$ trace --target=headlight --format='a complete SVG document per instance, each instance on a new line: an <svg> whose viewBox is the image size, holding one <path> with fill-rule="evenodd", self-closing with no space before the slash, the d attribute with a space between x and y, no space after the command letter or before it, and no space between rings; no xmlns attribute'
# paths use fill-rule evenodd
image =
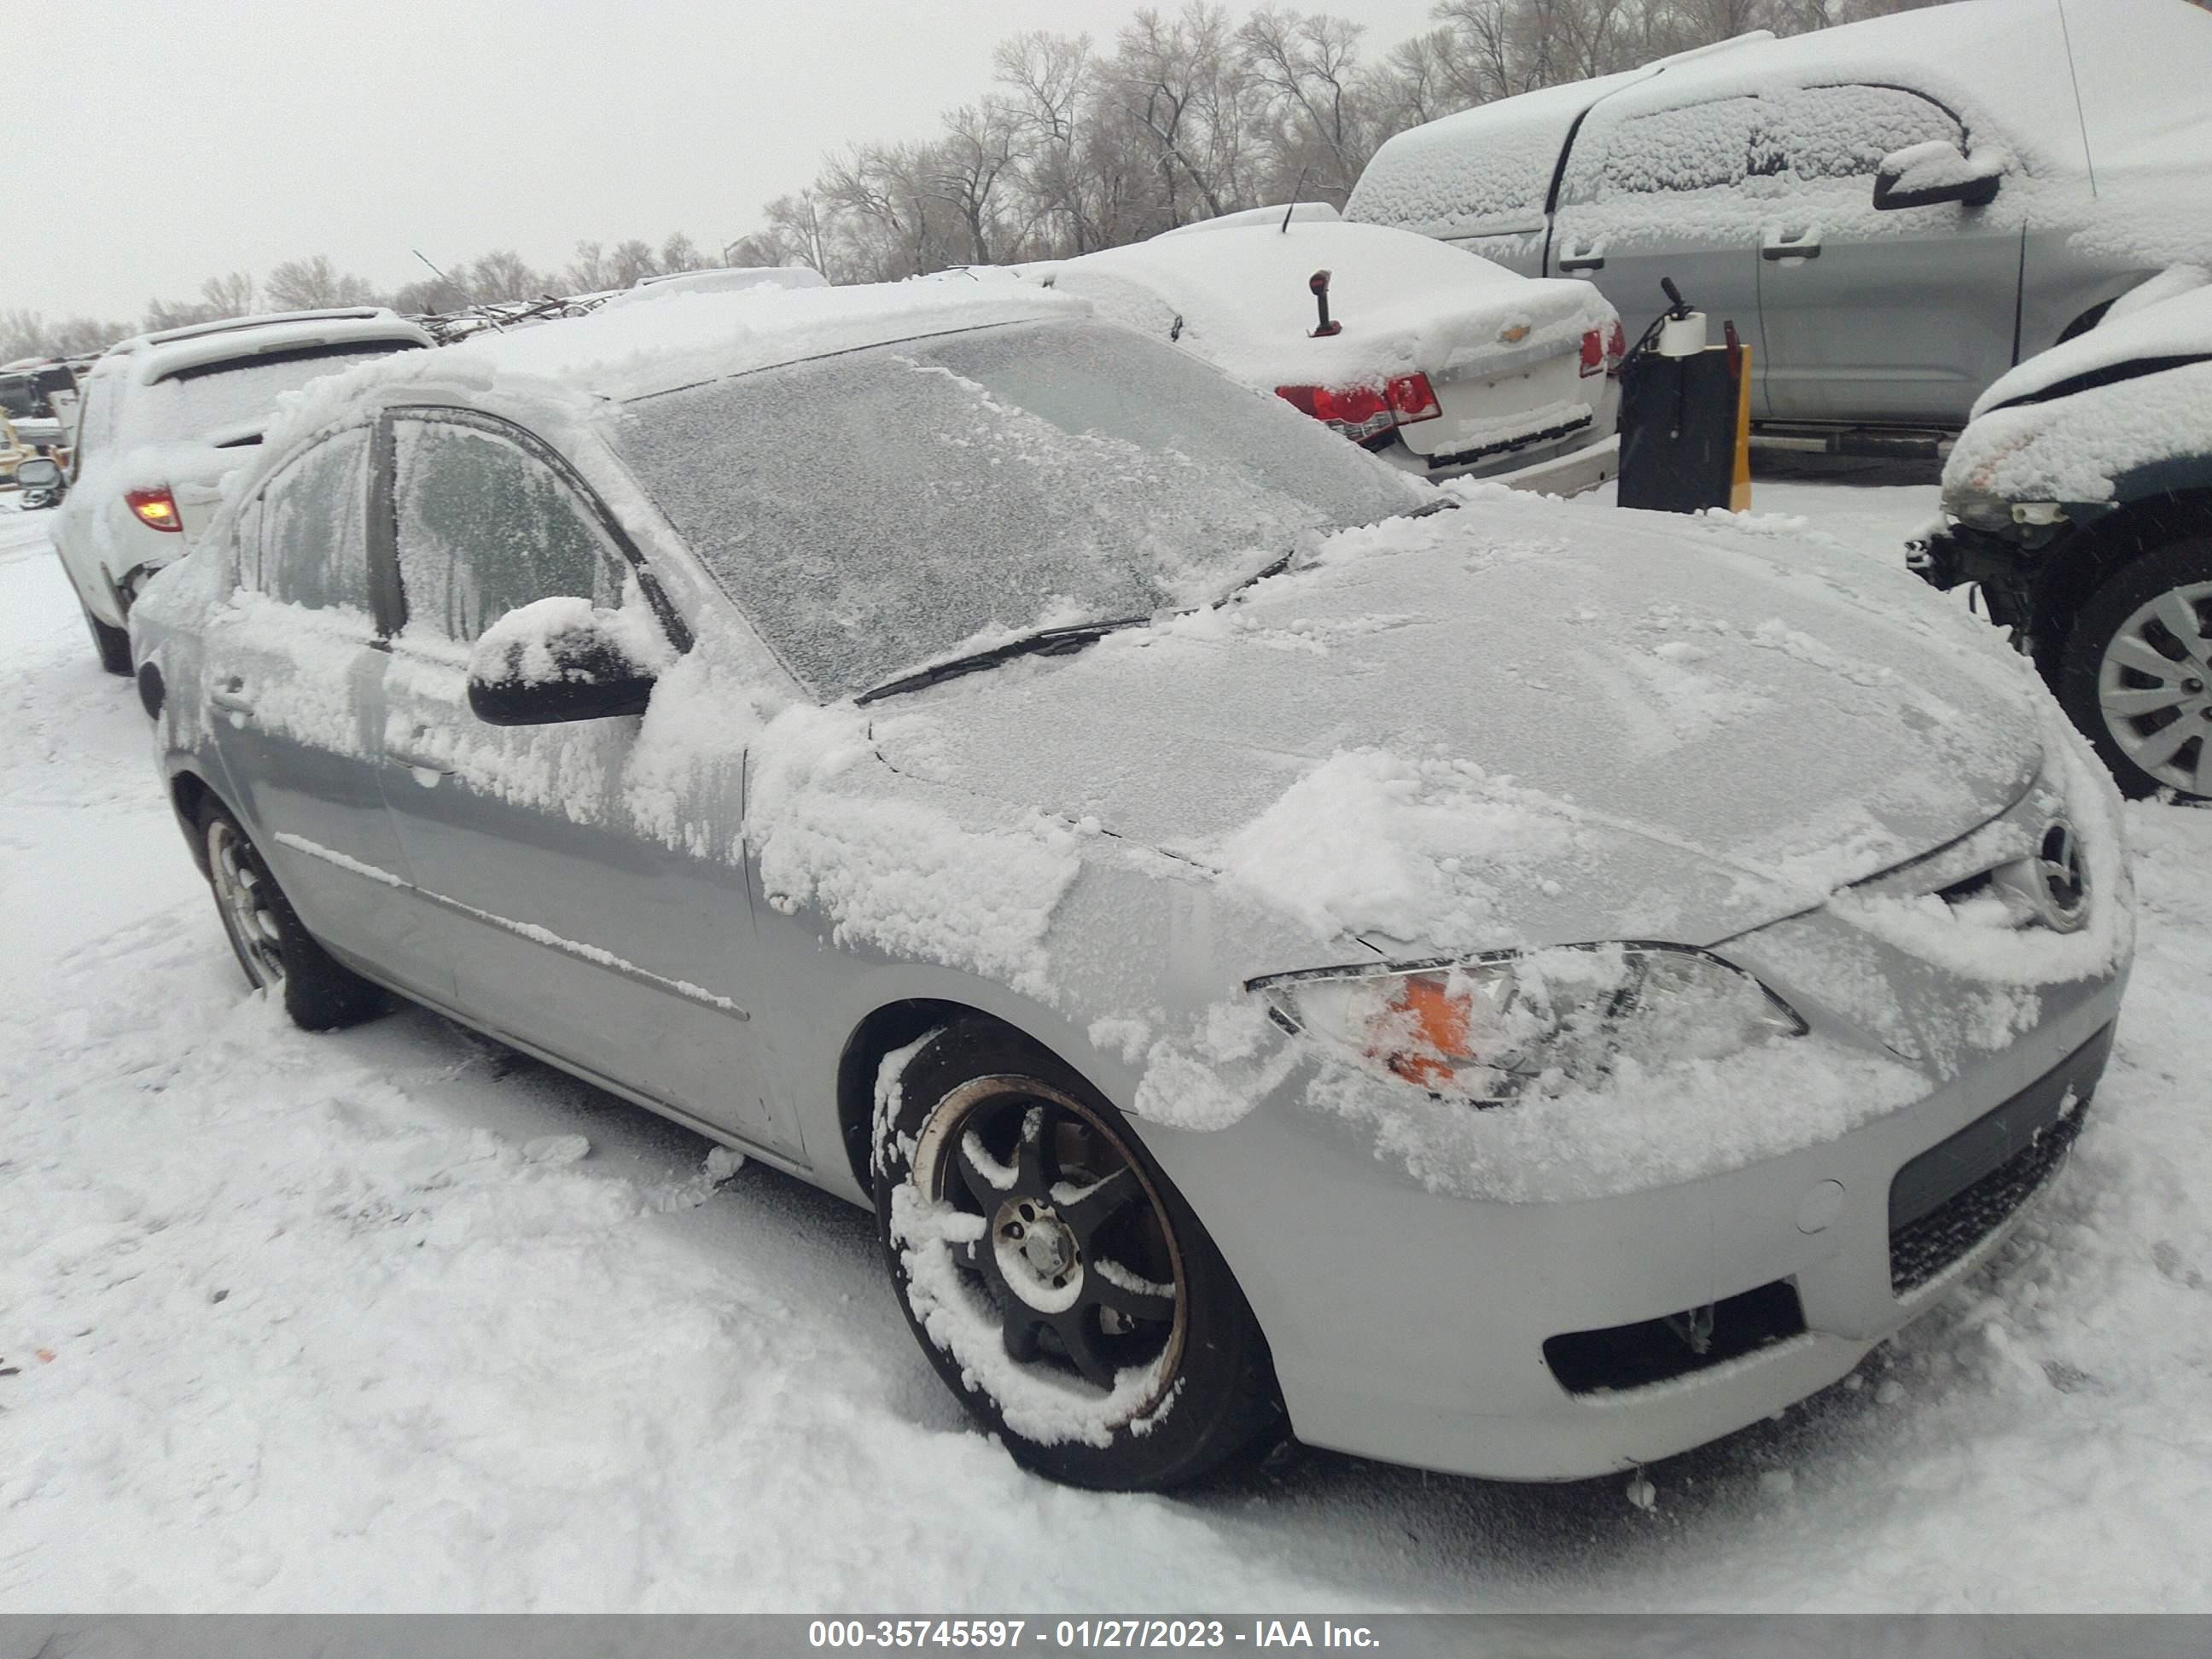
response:
<svg viewBox="0 0 2212 1659"><path fill-rule="evenodd" d="M1954 489L1945 493L1942 508L1952 519L1972 528L1989 532L2008 531L2013 526L2012 501L1969 489Z"/></svg>
<svg viewBox="0 0 2212 1659"><path fill-rule="evenodd" d="M1401 966L1313 970L1254 981L1279 1024L1334 1042L1365 1061L1433 1093L1486 1105L1600 1080L1625 1059L1648 1068L1690 1059L1717 1059L1767 1040L1802 1035L1808 1028L1796 1012L1755 979L1702 951L1662 945L1607 943Z"/></svg>

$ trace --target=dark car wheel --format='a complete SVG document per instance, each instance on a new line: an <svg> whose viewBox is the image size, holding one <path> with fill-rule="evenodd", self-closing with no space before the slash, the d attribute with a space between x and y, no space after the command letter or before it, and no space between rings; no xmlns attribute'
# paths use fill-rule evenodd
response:
<svg viewBox="0 0 2212 1659"><path fill-rule="evenodd" d="M2212 537L2191 537L2145 552L2116 568L2079 610L2067 636L2054 687L2070 719L2089 737L2124 793L2140 798L2166 788L2196 797L2212 796Z"/></svg>
<svg viewBox="0 0 2212 1659"><path fill-rule="evenodd" d="M1183 1483L1265 1442L1282 1420L1266 1342L1227 1266L1193 1213L1153 1165L1124 1118L1079 1076L1042 1048L996 1023L975 1019L940 1030L905 1065L893 1110L879 1113L873 1156L878 1223L895 1289L912 1329L947 1385L1024 1468L1074 1486L1115 1490L1156 1489Z"/></svg>
<svg viewBox="0 0 2212 1659"><path fill-rule="evenodd" d="M229 811L210 800L201 814L200 829L209 879L227 935L250 984L281 997L289 1018L302 1029L320 1031L356 1024L383 1011L382 991L337 962L307 933L251 839Z"/></svg>
<svg viewBox="0 0 2212 1659"><path fill-rule="evenodd" d="M126 629L112 626L100 620L81 600L81 607L102 668L112 675L128 676L131 672L129 638Z"/></svg>

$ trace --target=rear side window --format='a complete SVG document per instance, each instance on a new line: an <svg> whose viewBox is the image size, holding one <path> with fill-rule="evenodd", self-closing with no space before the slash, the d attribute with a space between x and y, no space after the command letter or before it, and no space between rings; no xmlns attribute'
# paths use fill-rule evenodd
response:
<svg viewBox="0 0 2212 1659"><path fill-rule="evenodd" d="M1909 146L1937 140L1964 148L1964 133L1960 123L1936 102L1899 88L1869 85L1841 85L1790 90L1765 100L1765 135L1760 148L1770 161L1761 171L1789 172L1802 181L1873 177L1883 156Z"/></svg>
<svg viewBox="0 0 2212 1659"><path fill-rule="evenodd" d="M620 602L623 562L592 510L553 468L510 438L459 422L408 419L396 422L397 551L407 611L404 633L468 643L505 613L544 597L584 597L604 607Z"/></svg>
<svg viewBox="0 0 2212 1659"><path fill-rule="evenodd" d="M1631 117L1595 133L1594 116L1571 149L1561 201L1583 205L1626 197L1679 194L1741 185L1747 175L1754 136L1759 123L1759 100L1744 95Z"/></svg>
<svg viewBox="0 0 2212 1659"><path fill-rule="evenodd" d="M315 446L280 471L260 495L258 585L274 599L310 609L370 611L365 525L369 434L365 427L341 433ZM241 572L248 553L241 541Z"/></svg>

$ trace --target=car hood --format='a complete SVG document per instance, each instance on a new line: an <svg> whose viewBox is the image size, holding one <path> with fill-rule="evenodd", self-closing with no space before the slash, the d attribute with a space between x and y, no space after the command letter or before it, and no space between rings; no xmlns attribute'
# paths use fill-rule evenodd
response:
<svg viewBox="0 0 2212 1659"><path fill-rule="evenodd" d="M1359 938L1381 949L1480 950L1619 937L1708 945L1818 904L1831 892L1954 840L2016 800L2042 763L2032 686L1988 629L1946 609L1905 572L1802 535L1629 513L1586 513L1497 492L1472 495L1464 510L1341 533L1308 567L1256 585L1222 606L1109 636L1074 659L1020 660L871 709L877 750L896 772L1049 812L1182 859L1328 939Z"/></svg>

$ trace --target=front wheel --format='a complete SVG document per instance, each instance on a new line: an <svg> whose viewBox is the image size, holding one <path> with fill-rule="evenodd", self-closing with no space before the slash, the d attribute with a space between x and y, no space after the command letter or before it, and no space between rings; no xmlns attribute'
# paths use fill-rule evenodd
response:
<svg viewBox="0 0 2212 1659"><path fill-rule="evenodd" d="M1185 1483L1255 1445L1281 1420L1266 1342L1224 1261L1116 1110L1057 1057L1009 1029L977 1019L941 1030L909 1060L898 1080L896 1107L880 1115L873 1158L879 1227L895 1289L911 1328L947 1385L1023 1466L1068 1484L1108 1490L1155 1489Z"/></svg>
<svg viewBox="0 0 2212 1659"><path fill-rule="evenodd" d="M2089 737L2124 793L2141 798L2164 788L2196 797L2212 796L2212 538L2198 536L2167 544L2129 560L2110 574L2079 611L2069 629L2056 675L2056 690L2070 719Z"/></svg>
<svg viewBox="0 0 2212 1659"><path fill-rule="evenodd" d="M228 938L249 983L281 999L291 1020L304 1030L320 1031L356 1024L382 1011L382 991L333 959L307 931L247 833L229 811L210 800L201 814L200 827L208 877Z"/></svg>

